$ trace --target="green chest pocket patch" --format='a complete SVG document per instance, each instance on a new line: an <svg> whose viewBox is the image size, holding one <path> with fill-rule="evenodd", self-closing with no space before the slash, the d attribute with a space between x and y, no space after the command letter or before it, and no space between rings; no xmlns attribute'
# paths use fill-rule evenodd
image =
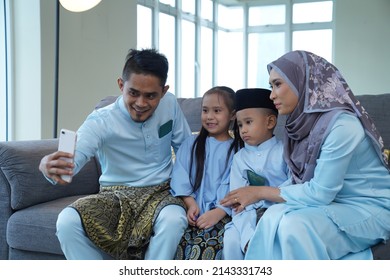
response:
<svg viewBox="0 0 390 280"><path fill-rule="evenodd" d="M247 176L250 186L268 186L269 184L268 180L265 178L261 176L250 170L247 170Z"/></svg>
<svg viewBox="0 0 390 280"><path fill-rule="evenodd" d="M160 126L158 134L160 139L161 138L163 137L172 131L173 121L174 120L169 120L169 121Z"/></svg>

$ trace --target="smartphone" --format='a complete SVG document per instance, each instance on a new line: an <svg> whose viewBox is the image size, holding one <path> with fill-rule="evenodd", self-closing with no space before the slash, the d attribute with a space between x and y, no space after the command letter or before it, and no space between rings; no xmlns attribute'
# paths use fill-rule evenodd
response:
<svg viewBox="0 0 390 280"><path fill-rule="evenodd" d="M60 134L59 140L58 151L61 151L69 153L74 154L76 145L77 136L76 132L69 130L65 129L61 129ZM72 180L72 176L68 175L61 175L61 178L65 181L70 183ZM73 162L73 157L72 159L68 158L61 158L61 159L69 162Z"/></svg>

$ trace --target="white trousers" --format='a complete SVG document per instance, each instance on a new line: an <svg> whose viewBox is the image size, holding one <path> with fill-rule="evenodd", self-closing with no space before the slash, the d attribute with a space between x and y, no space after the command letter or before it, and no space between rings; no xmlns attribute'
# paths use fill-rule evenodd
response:
<svg viewBox="0 0 390 280"><path fill-rule="evenodd" d="M161 210L153 226L153 233L144 259L157 260L170 260L174 258L178 245L183 234L188 225L185 211L181 206L175 205L168 205ZM87 236L85 232L78 212L73 207L66 207L59 215L57 221L57 236L66 259L73 260L94 260L113 259L107 254L95 245Z"/></svg>
<svg viewBox="0 0 390 280"><path fill-rule="evenodd" d="M225 230L223 240L224 244L223 245L223 259L228 260L243 260L244 258L244 254L241 249L241 237L239 232L235 226L234 226L231 221L229 224L225 225Z"/></svg>

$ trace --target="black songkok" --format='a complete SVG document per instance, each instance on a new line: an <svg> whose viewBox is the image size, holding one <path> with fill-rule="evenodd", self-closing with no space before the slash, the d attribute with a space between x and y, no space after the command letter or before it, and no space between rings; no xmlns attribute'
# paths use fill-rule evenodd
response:
<svg viewBox="0 0 390 280"><path fill-rule="evenodd" d="M277 116L278 112L273 102L270 98L271 91L267 89L257 88L247 88L245 89L241 89L236 92L235 98L235 108L236 112L244 109L251 108L265 108L272 109Z"/></svg>

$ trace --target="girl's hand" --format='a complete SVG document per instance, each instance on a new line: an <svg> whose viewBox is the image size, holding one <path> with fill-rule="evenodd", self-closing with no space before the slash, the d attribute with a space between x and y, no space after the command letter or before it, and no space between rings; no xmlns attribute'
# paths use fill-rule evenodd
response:
<svg viewBox="0 0 390 280"><path fill-rule="evenodd" d="M213 226L219 222L220 220L226 216L226 212L223 210L219 208L216 208L206 212L199 217L195 225L201 229L207 229Z"/></svg>
<svg viewBox="0 0 390 280"><path fill-rule="evenodd" d="M190 196L186 196L188 197L182 197L183 200L187 208L187 218L189 225L194 226L196 226L196 222L200 212L200 210L194 198Z"/></svg>
<svg viewBox="0 0 390 280"><path fill-rule="evenodd" d="M196 205L193 206L187 209L187 215L188 223L192 226L196 226L197 221L200 211L199 207Z"/></svg>

